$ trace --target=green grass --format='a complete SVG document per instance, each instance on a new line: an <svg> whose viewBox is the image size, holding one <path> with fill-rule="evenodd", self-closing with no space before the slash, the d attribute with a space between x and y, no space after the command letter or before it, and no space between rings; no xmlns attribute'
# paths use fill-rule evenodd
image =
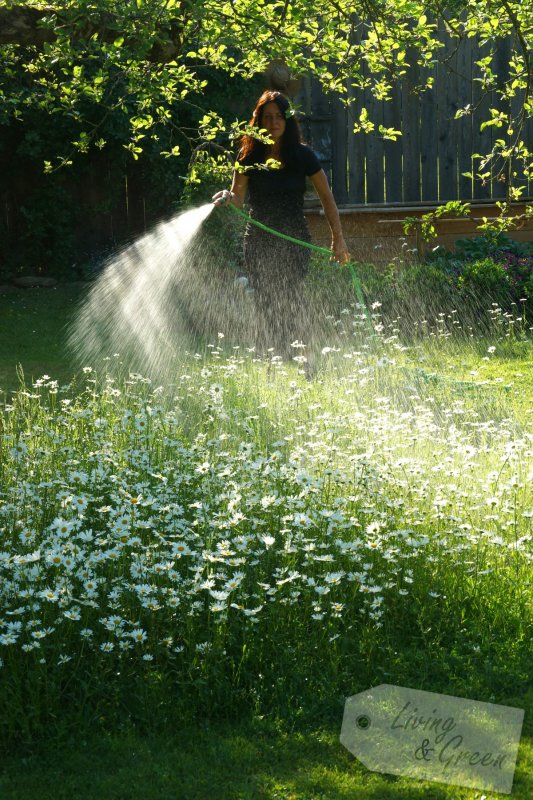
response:
<svg viewBox="0 0 533 800"><path fill-rule="evenodd" d="M532 412L533 392L533 344L530 338L520 342L505 337L505 330L498 337L478 339L463 338L447 340L438 337L419 341L403 355L400 361L409 369L420 369L417 381L430 384L440 392L451 392L457 396L471 395L485 403L502 402L516 411L525 422ZM58 381L68 383L72 378L71 356L66 346L67 330L88 290L88 284L60 284L51 289L34 289L16 290L0 296L0 319L2 323L0 342L0 394L16 389L20 384L20 372L28 384L46 373ZM495 353L488 354L486 348L495 344Z"/></svg>
<svg viewBox="0 0 533 800"><path fill-rule="evenodd" d="M474 800L484 794L488 800L503 796L492 792L375 773L368 770L339 743L339 730L331 728L308 731L285 731L263 720L249 722L184 727L168 735L140 736L130 729L115 735L103 734L98 738L76 740L59 750L51 749L34 756L5 759L0 768L0 797L5 800L181 800L332 800ZM526 700L526 720L517 760L512 796L516 800L529 800L533 785L532 694Z"/></svg>
<svg viewBox="0 0 533 800"><path fill-rule="evenodd" d="M430 342L422 342L405 354L406 367L412 367L415 361L420 372L419 380L436 391L438 396L451 392L458 398L464 398L479 405L488 418L494 408L505 409L526 424L533 421L533 344L530 338L522 341L497 337L491 339L487 337L473 340L465 339Z"/></svg>
<svg viewBox="0 0 533 800"><path fill-rule="evenodd" d="M60 284L53 288L17 290L0 296L0 392L15 389L19 386L18 370L19 364L28 383L44 374L49 374L61 382L69 382L73 374L65 344L65 327L70 323L76 310L77 304L87 290L85 286L78 284Z"/></svg>

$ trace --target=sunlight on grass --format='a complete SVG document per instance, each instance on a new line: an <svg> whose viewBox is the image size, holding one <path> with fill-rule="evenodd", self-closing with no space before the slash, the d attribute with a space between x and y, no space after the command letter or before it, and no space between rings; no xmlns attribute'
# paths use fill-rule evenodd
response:
<svg viewBox="0 0 533 800"><path fill-rule="evenodd" d="M420 686L440 684L439 672L452 655L463 668L452 670L446 684L460 691L507 691L522 672L525 654L532 512L528 490L533 474L530 426L499 412L487 419L476 395L463 394L452 381L423 393L424 382L395 363L397 343L381 343L379 352L359 350L337 354L318 381L307 382L295 366L226 354L217 343L206 358L192 356L170 392L135 374L122 385L110 377L85 369L85 389L76 393L46 377L14 395L4 412L1 517L4 545L2 598L5 614L0 641L5 650L5 672L21 699L27 690L19 659L43 676L57 675L56 693L78 673L120 675L117 682L126 686L132 671L149 681L160 672L186 682L201 710L217 686L215 707L228 701L230 689L261 709L298 704L312 691L325 703L333 676L342 692L365 661L365 681L378 670L398 680L407 676L401 630L443 652L434 674L417 673ZM315 659L320 650L327 654L317 673Z"/></svg>
<svg viewBox="0 0 533 800"><path fill-rule="evenodd" d="M117 800L124 797L125 786L130 800L162 800L167 797L203 800L216 796L217 800L232 800L237 797L243 800L346 800L353 797L386 800L479 800L483 794L487 800L494 800L502 795L438 783L417 781L369 772L339 744L337 731L321 730L303 733L288 733L263 720L251 723L234 722L230 725L180 727L167 735L139 736L127 728L120 736L106 735L74 743L60 751L51 751L25 759L23 770L20 759L5 759L0 776L0 796L14 800L70 800L75 796L83 800ZM517 800L529 800L533 747L531 738L522 737L512 795ZM531 704L526 703L526 718Z"/></svg>
<svg viewBox="0 0 533 800"><path fill-rule="evenodd" d="M331 342L313 355L295 345L293 361L260 357L218 337L200 352L183 353L172 384L157 386L146 375L126 374L119 355L107 358L97 370L89 365L69 384L44 375L5 397L0 436L0 603L2 746L30 753L44 739L88 741L101 729L112 749L117 728L129 729L133 747L149 757L150 739L164 731L172 738L185 722L210 724L202 746L229 759L219 797L310 798L348 796L474 798L473 792L371 775L340 747L338 736L345 697L382 682L524 707L531 663L531 569L533 450L530 341L501 333L484 339L452 335L437 320L426 339L407 339L373 310L375 337L367 337L360 314L351 310L330 321ZM291 737L258 735L263 744L244 743L249 716L283 720L295 729ZM155 767L139 761L139 787L159 780L162 790L176 791L171 749ZM211 778L201 756L183 755L196 779L187 797L208 797ZM30 775L16 780L8 764L2 780L25 796L44 766L37 759ZM105 766L86 796L121 796ZM236 754L232 733L216 734L219 719L231 718L234 735L243 737ZM519 760L516 795L525 798L523 766ZM73 776L58 797L82 790ZM313 359L314 378L304 373L307 356ZM131 769L131 755L119 747L120 756Z"/></svg>

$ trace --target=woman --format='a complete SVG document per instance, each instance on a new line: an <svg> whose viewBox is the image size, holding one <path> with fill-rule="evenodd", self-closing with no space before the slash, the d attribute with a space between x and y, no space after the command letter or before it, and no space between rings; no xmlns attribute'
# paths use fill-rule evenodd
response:
<svg viewBox="0 0 533 800"><path fill-rule="evenodd" d="M233 204L241 208L248 193L250 217L277 231L308 242L311 238L303 212L306 178L310 179L320 199L331 230L333 258L343 264L350 258L343 235L337 207L325 174L312 150L302 143L298 124L291 111L288 99L278 91L265 91L258 100L250 124L266 131L272 143L266 144L250 136L243 137L231 188L214 194L213 200L216 205ZM259 345L261 349L270 347L283 356L291 356L291 342L307 339L306 330L303 285L309 267L310 253L308 248L288 242L248 223L244 241L245 268L254 293L259 326ZM269 159L274 159L278 166L262 167Z"/></svg>

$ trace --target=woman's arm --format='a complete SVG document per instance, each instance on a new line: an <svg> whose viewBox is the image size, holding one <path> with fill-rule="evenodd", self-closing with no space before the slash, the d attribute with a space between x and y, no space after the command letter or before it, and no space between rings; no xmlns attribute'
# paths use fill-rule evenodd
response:
<svg viewBox="0 0 533 800"><path fill-rule="evenodd" d="M212 199L215 205L227 205L232 202L237 208L242 208L246 195L248 183L248 177L246 174L234 171L231 190L224 190L215 194Z"/></svg>
<svg viewBox="0 0 533 800"><path fill-rule="evenodd" d="M326 218L330 227L332 236L332 243L331 248L333 252L335 259L341 263L345 263L350 260L350 255L344 239L338 209L324 170L321 170L310 177L310 178L322 204Z"/></svg>

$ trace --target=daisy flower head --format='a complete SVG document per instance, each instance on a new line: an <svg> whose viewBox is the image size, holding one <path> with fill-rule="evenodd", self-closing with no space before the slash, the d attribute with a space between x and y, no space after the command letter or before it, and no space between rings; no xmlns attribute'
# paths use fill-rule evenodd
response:
<svg viewBox="0 0 533 800"><path fill-rule="evenodd" d="M28 452L28 448L25 442L19 440L9 451L13 459L18 460L22 459Z"/></svg>

